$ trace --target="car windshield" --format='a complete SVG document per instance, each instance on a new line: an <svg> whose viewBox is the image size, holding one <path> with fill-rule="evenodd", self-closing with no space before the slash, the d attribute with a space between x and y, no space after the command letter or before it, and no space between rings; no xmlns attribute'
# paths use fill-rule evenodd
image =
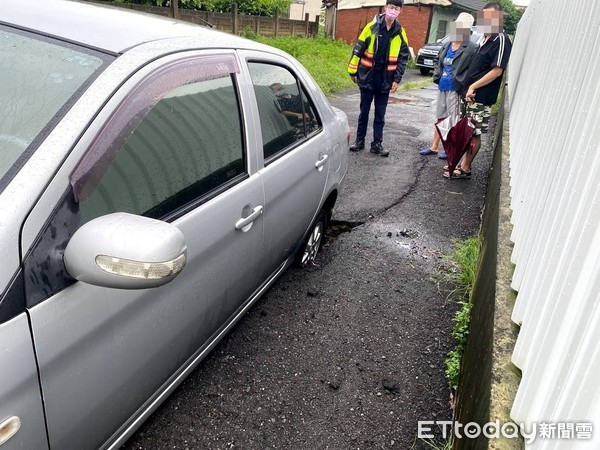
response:
<svg viewBox="0 0 600 450"><path fill-rule="evenodd" d="M72 103L78 91L86 81L92 77L104 63L104 58L95 52L33 35L0 27L0 55L2 79L0 86L0 191L3 189L16 170L28 157L27 150L38 136L55 125L57 116L65 112Z"/></svg>

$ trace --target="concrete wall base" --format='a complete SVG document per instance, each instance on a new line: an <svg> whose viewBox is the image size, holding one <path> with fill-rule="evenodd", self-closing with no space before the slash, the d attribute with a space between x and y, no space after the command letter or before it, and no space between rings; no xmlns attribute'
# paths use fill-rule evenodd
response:
<svg viewBox="0 0 600 450"><path fill-rule="evenodd" d="M513 269L510 259L512 248L511 242L509 168L509 132L510 122L506 95L499 112L492 147L494 157L488 185L480 235L482 245L478 273L474 286L472 300L473 305L468 340L461 366L461 383L458 394L454 420L463 425L474 421L482 428L486 423L499 421L500 425L511 421L510 412L520 380L519 370L511 363L511 356L519 329L510 319L516 295L509 287ZM475 438L454 438L453 450L476 449L514 450L525 448L522 438L487 439L483 434Z"/></svg>

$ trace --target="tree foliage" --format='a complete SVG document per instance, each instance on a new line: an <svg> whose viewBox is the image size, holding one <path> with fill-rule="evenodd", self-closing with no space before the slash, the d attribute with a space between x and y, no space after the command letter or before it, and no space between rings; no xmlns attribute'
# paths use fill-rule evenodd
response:
<svg viewBox="0 0 600 450"><path fill-rule="evenodd" d="M494 0L502 5L505 14L504 23L504 28L507 34L513 37L516 31L517 25L523 14L523 11L516 8L512 0Z"/></svg>
<svg viewBox="0 0 600 450"><path fill-rule="evenodd" d="M266 16L273 16L276 10L285 11L290 7L292 0L237 0L239 14ZM179 7L186 9L197 9L206 11L223 12L227 13L232 11L233 0L178 0ZM169 0L121 0L131 3L159 6L168 6Z"/></svg>

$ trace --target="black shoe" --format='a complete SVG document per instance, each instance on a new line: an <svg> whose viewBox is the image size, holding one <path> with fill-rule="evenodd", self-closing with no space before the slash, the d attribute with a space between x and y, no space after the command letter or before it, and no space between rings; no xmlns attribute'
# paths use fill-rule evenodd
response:
<svg viewBox="0 0 600 450"><path fill-rule="evenodd" d="M354 152L356 151L363 150L365 146L364 140L358 140L358 139L350 146L349 150Z"/></svg>
<svg viewBox="0 0 600 450"><path fill-rule="evenodd" d="M380 143L378 144L372 145L370 149L370 152L385 157L389 156L389 151L385 150Z"/></svg>

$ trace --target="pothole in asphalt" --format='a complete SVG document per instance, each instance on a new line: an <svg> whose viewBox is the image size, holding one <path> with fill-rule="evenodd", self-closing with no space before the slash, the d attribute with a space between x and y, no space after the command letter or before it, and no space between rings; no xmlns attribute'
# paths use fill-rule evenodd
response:
<svg viewBox="0 0 600 450"><path fill-rule="evenodd" d="M352 229L360 226L364 224L364 222L352 222L348 220L331 220L325 232L325 239L324 246L329 247L338 237L340 235L344 233L350 233Z"/></svg>
<svg viewBox="0 0 600 450"><path fill-rule="evenodd" d="M333 220L330 221L326 231L326 241L325 245L328 246L336 240L341 234L351 232L353 228L355 228L364 224L364 221L347 221Z"/></svg>
<svg viewBox="0 0 600 450"><path fill-rule="evenodd" d="M355 228L364 224L364 221L349 221L331 220L326 233L328 238L335 238L343 233L351 232L353 228Z"/></svg>

